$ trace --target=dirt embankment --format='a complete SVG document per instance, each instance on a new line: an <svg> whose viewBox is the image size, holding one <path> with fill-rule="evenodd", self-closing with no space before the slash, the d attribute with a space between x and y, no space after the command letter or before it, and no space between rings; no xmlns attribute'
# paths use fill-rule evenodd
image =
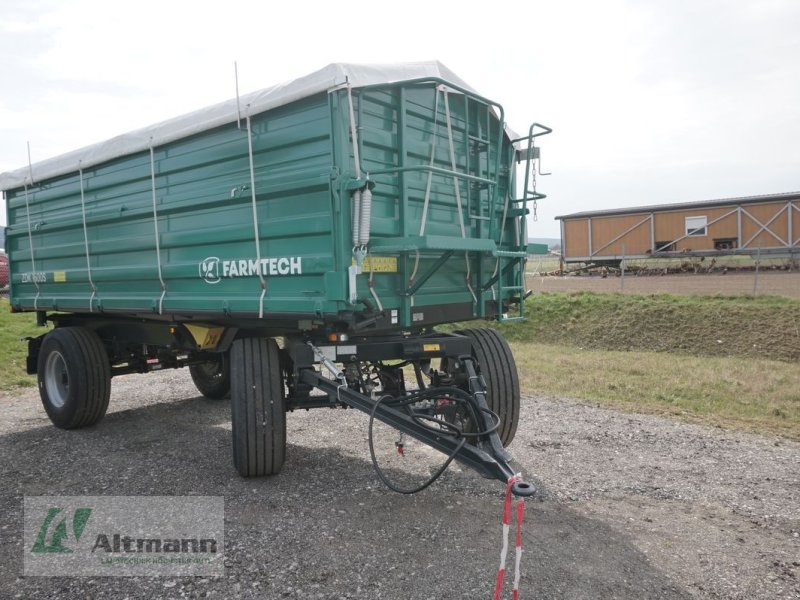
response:
<svg viewBox="0 0 800 600"><path fill-rule="evenodd" d="M761 298L659 294L643 296L586 292L573 294L539 294L531 296L526 303L526 322L499 326L509 340L571 345L584 348L615 350L675 351L702 356L738 356L790 361L800 360L800 301L773 297Z"/></svg>

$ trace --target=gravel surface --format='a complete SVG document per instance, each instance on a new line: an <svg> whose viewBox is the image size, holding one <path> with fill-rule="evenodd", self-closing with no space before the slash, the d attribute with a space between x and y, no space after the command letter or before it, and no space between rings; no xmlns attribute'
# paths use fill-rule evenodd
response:
<svg viewBox="0 0 800 600"><path fill-rule="evenodd" d="M109 415L95 427L66 433L50 426L34 389L17 395L0 394L4 417L0 426L0 598L386 598L490 598L499 555L503 486L454 466L427 491L411 497L390 493L375 479L366 448L366 416L351 410L298 412L289 415L287 463L281 476L259 480L243 480L231 465L228 403L199 398L185 371L115 378ZM612 598L627 599L672 598L800 599L800 443L678 423L663 418L625 414L566 399L526 397L518 435L510 448L523 471L542 486L540 500L527 502L522 581L522 598ZM22 500L24 495L196 495L225 496L226 576L218 578L39 578L22 576Z"/></svg>

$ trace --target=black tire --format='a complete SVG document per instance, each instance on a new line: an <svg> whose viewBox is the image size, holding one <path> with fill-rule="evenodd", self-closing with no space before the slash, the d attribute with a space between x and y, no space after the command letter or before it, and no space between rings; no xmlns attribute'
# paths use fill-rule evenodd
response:
<svg viewBox="0 0 800 600"><path fill-rule="evenodd" d="M219 353L215 360L211 360L200 364L190 365L189 369L191 377L196 387L201 394L207 398L214 399L224 399L230 392L230 363L228 353Z"/></svg>
<svg viewBox="0 0 800 600"><path fill-rule="evenodd" d="M109 403L111 371L108 355L102 342L94 331L83 327L63 327L46 334L40 349L37 365L38 385L43 406L53 424L62 429L75 429L96 424L105 414Z"/></svg>
<svg viewBox="0 0 800 600"><path fill-rule="evenodd" d="M486 328L476 328L457 331L456 333L471 338L474 356L478 364L479 371L486 382L486 396L488 407L500 417L500 424L498 434L504 447L509 445L514 439L518 424L520 411L520 390L519 379L515 360L508 344L504 337L494 329Z"/></svg>
<svg viewBox="0 0 800 600"><path fill-rule="evenodd" d="M279 474L285 460L286 444L286 416L283 384L277 343L273 339L249 338L234 341L230 352L233 460L235 468L244 477Z"/></svg>

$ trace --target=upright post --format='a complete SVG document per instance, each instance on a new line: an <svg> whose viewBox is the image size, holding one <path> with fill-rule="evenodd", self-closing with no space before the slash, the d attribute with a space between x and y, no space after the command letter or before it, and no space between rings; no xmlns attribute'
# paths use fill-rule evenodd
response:
<svg viewBox="0 0 800 600"><path fill-rule="evenodd" d="M625 269L625 245L623 242L622 247L622 257L620 262L621 272L621 276L620 280L621 284L621 290L624 291Z"/></svg>
<svg viewBox="0 0 800 600"><path fill-rule="evenodd" d="M759 243L757 251L755 270L754 276L753 293L753 297L757 296L758 288L758 282L760 263L760 256L761 244Z"/></svg>

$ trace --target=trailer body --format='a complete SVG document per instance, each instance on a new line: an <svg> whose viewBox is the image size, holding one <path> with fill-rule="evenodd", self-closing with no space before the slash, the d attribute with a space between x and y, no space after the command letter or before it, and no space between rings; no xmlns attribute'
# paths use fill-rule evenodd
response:
<svg viewBox="0 0 800 600"><path fill-rule="evenodd" d="M487 475L505 481L515 475L503 446L513 440L520 409L519 381L509 346L494 329L437 334L434 325L476 319L523 318L527 204L544 197L529 186L539 154L533 140L551 130L535 123L521 139L506 129L502 106L478 94L441 64L435 62L388 66L331 65L309 76L190 114L0 176L7 204L11 310L36 312L40 323L53 322L56 330L29 340L28 373L37 373L43 404L54 425L67 429L93 425L105 414L113 375L187 366L200 392L209 399L231 397L234 465L242 476L271 475L281 470L286 449L285 412L298 408L350 406L363 410ZM524 193L514 196L517 163L525 162ZM418 389L407 391L403 368L413 368ZM513 490L527 496L534 488L518 481Z"/></svg>
<svg viewBox="0 0 800 600"><path fill-rule="evenodd" d="M512 197L517 152L504 126L501 106L476 94L438 63L365 74L351 66L333 65L319 74L280 87L269 103L270 89L241 99L239 114L231 102L150 128L0 178L7 200L12 309L49 310L162 317L172 320L257 320L278 332L308 327L308 321L351 328L373 314L376 301L385 309L373 328L394 329L501 315L520 297L526 244L524 207ZM351 291L351 267L358 258L352 238L353 194L360 189L372 192L369 243L361 245L367 254ZM258 112L259 93L267 110Z"/></svg>

